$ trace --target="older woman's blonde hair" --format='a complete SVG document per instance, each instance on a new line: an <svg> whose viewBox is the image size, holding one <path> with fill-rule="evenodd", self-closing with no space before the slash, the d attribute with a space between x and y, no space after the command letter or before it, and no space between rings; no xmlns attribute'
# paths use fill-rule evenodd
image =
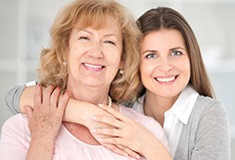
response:
<svg viewBox="0 0 235 160"><path fill-rule="evenodd" d="M118 73L111 84L110 89L110 95L114 101L119 103L134 100L138 91L140 83L140 79L138 74L139 70L140 55L139 52L139 44L141 36L141 33L136 25L134 17L131 14L125 7L113 0L76 0L66 6L59 13L56 18L52 26L50 31L51 41L51 46L47 49L43 49L41 53L40 66L38 70L38 74L39 82L45 87L51 84L61 87L61 89L65 90L67 85L68 72L64 63L67 57L67 50L69 43L70 34L73 27L78 26L82 29L82 28L89 27L98 28L105 24L107 19L110 17L116 20L120 25L123 37L123 50L121 59L123 62L123 74Z"/></svg>

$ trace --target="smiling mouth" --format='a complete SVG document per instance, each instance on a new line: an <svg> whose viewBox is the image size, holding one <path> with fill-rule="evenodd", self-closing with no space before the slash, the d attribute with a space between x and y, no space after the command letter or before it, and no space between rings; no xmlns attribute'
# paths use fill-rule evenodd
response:
<svg viewBox="0 0 235 160"><path fill-rule="evenodd" d="M88 68L95 69L101 69L105 67L101 65L99 65L93 64L83 63L84 66Z"/></svg>
<svg viewBox="0 0 235 160"><path fill-rule="evenodd" d="M171 77L167 77L155 78L156 81L157 79L157 81L162 83L166 83L174 81L177 77L178 76L173 76Z"/></svg>

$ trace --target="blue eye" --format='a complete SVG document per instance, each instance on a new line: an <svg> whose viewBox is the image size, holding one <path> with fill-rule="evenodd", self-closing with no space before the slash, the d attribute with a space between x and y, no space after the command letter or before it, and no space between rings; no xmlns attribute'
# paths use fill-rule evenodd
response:
<svg viewBox="0 0 235 160"><path fill-rule="evenodd" d="M150 53L145 56L147 59L153 58L156 58L157 57L156 54L152 53Z"/></svg>
<svg viewBox="0 0 235 160"><path fill-rule="evenodd" d="M182 55L182 52L178 51L175 51L171 52L171 55L174 56L178 56Z"/></svg>

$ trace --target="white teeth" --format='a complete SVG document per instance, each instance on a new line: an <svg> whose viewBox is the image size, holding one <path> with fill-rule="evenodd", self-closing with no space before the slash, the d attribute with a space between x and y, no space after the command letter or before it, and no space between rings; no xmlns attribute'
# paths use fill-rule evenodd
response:
<svg viewBox="0 0 235 160"><path fill-rule="evenodd" d="M167 78L155 78L160 82L169 82L174 80L176 78L174 77L169 77Z"/></svg>
<svg viewBox="0 0 235 160"><path fill-rule="evenodd" d="M84 65L91 68L98 69L102 68L102 65L95 65L84 63Z"/></svg>

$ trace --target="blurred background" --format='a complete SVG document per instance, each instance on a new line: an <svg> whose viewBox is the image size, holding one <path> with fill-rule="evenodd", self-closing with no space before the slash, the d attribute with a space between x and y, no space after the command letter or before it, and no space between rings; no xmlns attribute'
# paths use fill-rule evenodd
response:
<svg viewBox="0 0 235 160"><path fill-rule="evenodd" d="M137 18L146 11L151 8L161 6L167 6L172 7L180 12L188 21L195 33L200 45L204 60L215 90L217 97L225 104L229 117L231 129L231 135L232 159L235 160L235 85L235 30L235 0L117 0L131 10L132 14ZM2 125L12 114L7 108L4 99L4 95L8 90L14 86L24 84L29 81L35 80L35 72L38 65L39 55L41 49L49 45L49 29L57 12L60 8L72 0L0 0L0 107L0 130Z"/></svg>

